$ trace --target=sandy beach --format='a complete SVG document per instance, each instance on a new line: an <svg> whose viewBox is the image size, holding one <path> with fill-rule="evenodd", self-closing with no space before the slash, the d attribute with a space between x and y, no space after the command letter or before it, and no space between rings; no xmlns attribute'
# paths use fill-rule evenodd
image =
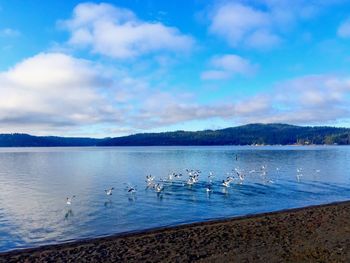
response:
<svg viewBox="0 0 350 263"><path fill-rule="evenodd" d="M147 231L138 233L87 240L71 243L47 246L19 251L14 251L0 254L0 262L350 262L350 201L330 204L236 218Z"/></svg>

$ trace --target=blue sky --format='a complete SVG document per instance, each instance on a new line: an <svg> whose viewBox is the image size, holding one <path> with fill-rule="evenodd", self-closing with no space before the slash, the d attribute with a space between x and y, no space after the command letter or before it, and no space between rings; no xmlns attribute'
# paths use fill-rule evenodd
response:
<svg viewBox="0 0 350 263"><path fill-rule="evenodd" d="M350 58L350 0L239 0L225 1L183 0L179 1L125 0L100 2L19 0L0 1L0 114L1 132L26 132L39 135L52 134L71 136L116 136L139 132L213 129L255 122L279 122L303 125L316 125L349 126L350 78L349 74Z"/></svg>

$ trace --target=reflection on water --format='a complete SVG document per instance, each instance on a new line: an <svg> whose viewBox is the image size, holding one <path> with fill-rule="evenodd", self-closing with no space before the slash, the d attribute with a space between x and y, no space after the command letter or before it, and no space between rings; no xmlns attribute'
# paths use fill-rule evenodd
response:
<svg viewBox="0 0 350 263"><path fill-rule="evenodd" d="M113 207L113 203L112 200L108 199L110 200L104 202L104 206L107 208L112 208Z"/></svg>
<svg viewBox="0 0 350 263"><path fill-rule="evenodd" d="M158 227L276 210L350 199L350 147L321 147L135 147L111 148L0 148L0 251L62 242L66 241ZM166 178L172 173L183 174L169 182L163 180L164 190L158 193L151 187L147 187L145 176L151 174L157 179ZM186 169L201 169L198 183L188 186ZM243 172L245 176L242 180L235 179L229 187L222 187L222 181L235 174L234 170ZM77 195L69 207L66 203L66 196ZM137 187L136 193L128 193L125 185ZM113 195L107 196L104 190L114 187Z"/></svg>
<svg viewBox="0 0 350 263"><path fill-rule="evenodd" d="M65 220L68 220L69 218L74 216L72 209L69 209L65 214Z"/></svg>
<svg viewBox="0 0 350 263"><path fill-rule="evenodd" d="M137 199L136 195L134 194L129 194L128 197L129 202L135 202Z"/></svg>

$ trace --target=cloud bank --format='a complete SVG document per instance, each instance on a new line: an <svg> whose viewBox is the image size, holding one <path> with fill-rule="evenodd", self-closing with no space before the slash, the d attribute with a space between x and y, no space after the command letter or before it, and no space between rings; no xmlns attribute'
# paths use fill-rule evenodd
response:
<svg viewBox="0 0 350 263"><path fill-rule="evenodd" d="M234 123L265 122L285 122L299 124L307 122L317 124L321 123L334 122L343 118L349 114L350 93L350 77L331 76L325 75L305 76L277 84L271 91L231 101L223 101L204 104L198 102L196 94L190 93L172 92L151 88L149 84L132 78L124 74L110 74L105 68L86 60L79 59L60 53L41 53L19 63L9 70L0 73L0 92L7 95L0 97L0 121L3 131L8 126L19 131L42 131L42 133L59 132L66 129L78 129L103 125L109 129L135 131L155 128L197 120L208 120L218 118ZM224 63L226 59L218 58L215 62L228 68L235 69L234 65Z"/></svg>

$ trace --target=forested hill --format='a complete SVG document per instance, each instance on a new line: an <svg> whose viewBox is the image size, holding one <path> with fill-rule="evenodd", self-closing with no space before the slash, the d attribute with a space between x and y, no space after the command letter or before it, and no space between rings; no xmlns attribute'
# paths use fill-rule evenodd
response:
<svg viewBox="0 0 350 263"><path fill-rule="evenodd" d="M26 134L0 134L0 147L33 147L74 146L146 146L169 145L266 145L270 145L279 144L283 145L296 144L333 144L346 145L350 144L350 129L346 128L324 127L305 127L282 124L250 124L246 125L218 130L208 130L192 132L181 131L158 133L144 133L121 137L100 139L88 138L76 138L45 136L34 136Z"/></svg>
<svg viewBox="0 0 350 263"><path fill-rule="evenodd" d="M34 136L26 134L18 134L0 134L0 147L52 147L83 146L96 146L102 139L84 138L76 138L49 136Z"/></svg>
<svg viewBox="0 0 350 263"><path fill-rule="evenodd" d="M350 144L350 129L345 128L325 127L305 127L282 124L250 124L246 125L218 130L208 130L192 132L181 131L158 133L146 133L108 139L101 141L98 145L109 146L122 146L131 145L135 146L176 145L251 145L255 144L264 145L282 144L280 145L297 144Z"/></svg>

